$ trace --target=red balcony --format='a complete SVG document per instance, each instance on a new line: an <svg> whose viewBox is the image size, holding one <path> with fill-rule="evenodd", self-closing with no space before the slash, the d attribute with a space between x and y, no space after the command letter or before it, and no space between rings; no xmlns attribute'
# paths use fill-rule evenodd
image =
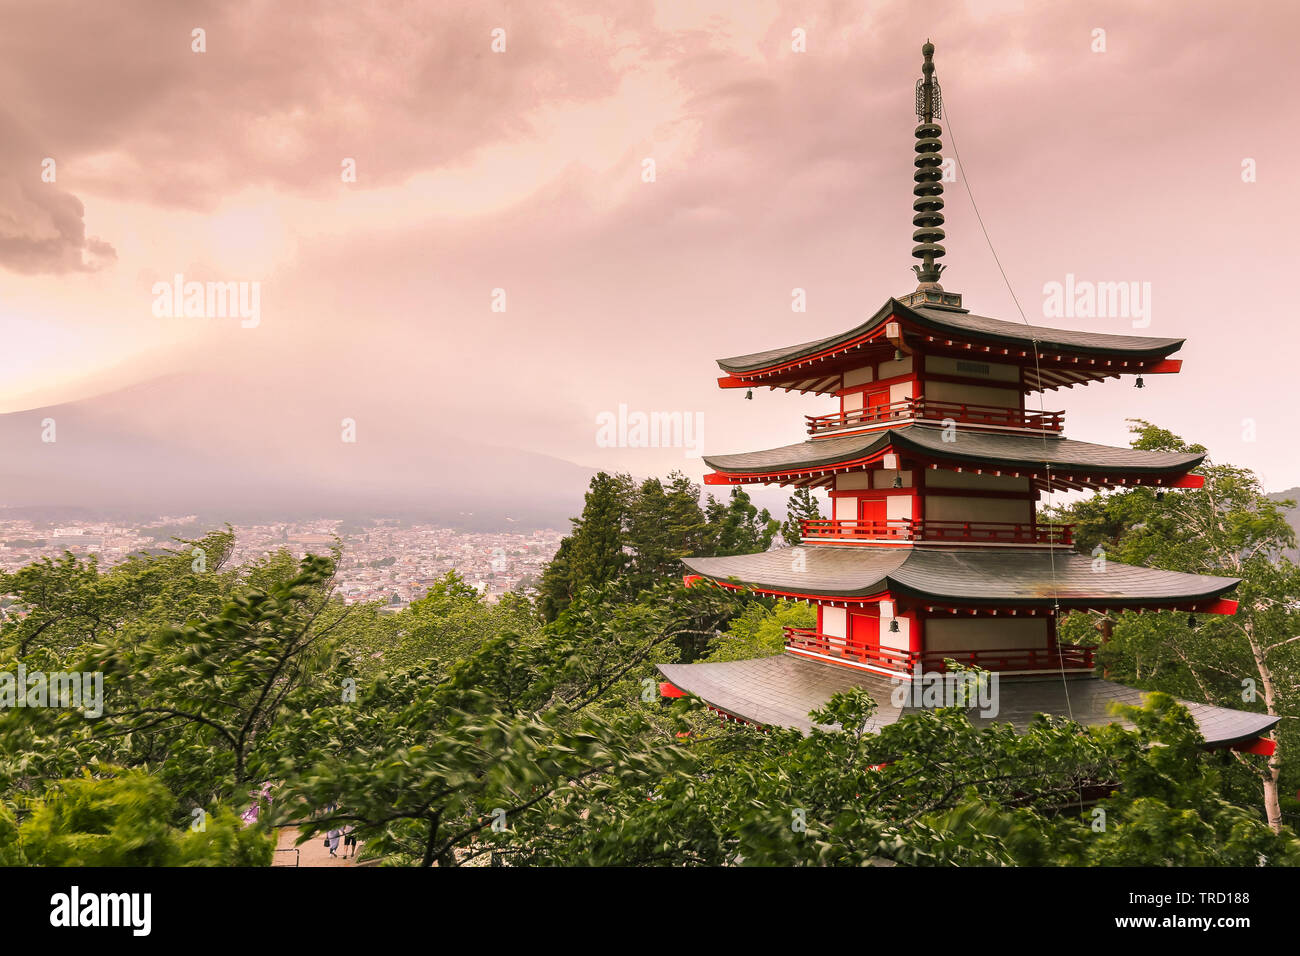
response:
<svg viewBox="0 0 1300 956"><path fill-rule="evenodd" d="M1040 523L985 522L919 519L900 519L876 521L816 519L801 523L802 538L810 540L837 540L857 543L876 542L894 543L913 542L998 544L1056 546L1073 546L1073 525Z"/></svg>
<svg viewBox="0 0 1300 956"><path fill-rule="evenodd" d="M908 542L918 540L916 533L917 522L910 519L884 520L886 521L814 519L801 522L801 537L805 539L842 539Z"/></svg>
<svg viewBox="0 0 1300 956"><path fill-rule="evenodd" d="M1093 670L1095 646L1061 644L1054 648L1025 648L1009 649L926 651L919 656L925 671L945 671L944 659L951 659L960 664L976 666L989 671L1052 670Z"/></svg>
<svg viewBox="0 0 1300 956"><path fill-rule="evenodd" d="M842 638L834 638L811 629L784 627L786 649L801 650L839 658L903 673L911 673L917 658L914 653L881 646L869 647L850 643Z"/></svg>
<svg viewBox="0 0 1300 956"><path fill-rule="evenodd" d="M1043 412L996 406L933 401L918 397L889 404L820 416L805 416L809 434L815 437L830 437L846 431L867 430L907 421L941 423L945 420L976 426L1019 429L1041 432L1059 432L1063 427L1064 412Z"/></svg>
<svg viewBox="0 0 1300 956"><path fill-rule="evenodd" d="M1046 671L1050 670L1091 671L1094 667L1095 646L1062 644L1054 648L1015 648L1009 649L904 651L880 646L866 647L808 629L785 627L784 632L786 649L810 652L900 673L939 672L946 670L945 660L950 659L960 664L975 666L991 671Z"/></svg>

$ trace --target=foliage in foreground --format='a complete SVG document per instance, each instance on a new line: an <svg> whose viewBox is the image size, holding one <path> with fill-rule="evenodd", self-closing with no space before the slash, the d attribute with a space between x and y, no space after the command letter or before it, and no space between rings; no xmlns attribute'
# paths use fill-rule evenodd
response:
<svg viewBox="0 0 1300 956"><path fill-rule="evenodd" d="M1288 830L1278 835L1256 816L1217 797L1216 773L1187 710L1165 695L1153 695L1146 708L1126 708L1133 732L1115 725L1086 729L1065 721L1042 718L1022 735L1005 725L977 731L957 709L912 714L876 733L865 730L875 704L861 691L837 696L817 719L835 727L810 733L732 728L694 741L674 774L641 791L603 780L559 797L551 813L534 817L519 836L518 859L531 864L652 865L1136 865L1149 866L1300 864L1300 844Z"/></svg>
<svg viewBox="0 0 1300 956"><path fill-rule="evenodd" d="M246 826L228 806L186 816L188 826L176 827L168 823L177 817L177 800L160 781L139 772L120 773L111 768L100 768L102 775L56 781L27 807L24 822L19 826L13 813L0 805L0 865L71 866L268 866L273 856L274 841L263 828Z"/></svg>
<svg viewBox="0 0 1300 956"><path fill-rule="evenodd" d="M1268 760L1239 754L1224 775L1223 785L1233 793L1260 794L1267 819L1277 827L1283 822L1283 793L1300 787L1300 762L1294 758L1300 738L1300 568L1285 555L1297 543L1285 513L1295 502L1270 500L1252 471L1206 459L1196 471L1204 477L1204 488L1163 492L1137 487L1084 499L1056 512L1052 518L1075 523L1077 548L1102 559L1099 574L1107 574L1105 561L1241 579L1230 597L1240 603L1235 614L1192 616L1174 612L1152 613L1070 614L1062 623L1061 636L1070 641L1096 643L1098 629L1112 634L1098 655L1111 680L1231 708L1260 711L1284 718L1271 735L1278 747ZM1206 450L1146 421L1132 422L1133 446L1144 450L1204 454Z"/></svg>
<svg viewBox="0 0 1300 956"><path fill-rule="evenodd" d="M276 795L262 821L298 824L304 840L348 821L356 826L366 854L390 865L464 865L491 855L512 865L970 865L1288 865L1300 860L1292 831L1231 800L1236 778L1248 775L1276 789L1285 759L1206 754L1187 711L1162 694L1126 716L1136 729L1086 728L1045 718L1020 735L1005 726L979 731L954 709L913 714L876 732L865 732L874 704L861 693L836 698L812 735L723 724L698 706L658 698L656 663L740 659L780 651L782 626L810 626L809 608L710 587L683 588L676 583L683 554L763 550L777 527L742 496L700 507L697 490L680 477L633 487L620 477L598 476L583 515L552 567L539 610L517 595L490 606L453 574L399 615L341 603L332 593L335 558L274 555L237 569L225 566L234 543L228 531L106 571L71 556L0 576L0 593L15 594L29 614L0 623L0 667L100 669L108 676L102 716L47 709L0 713L0 863L260 865L271 855L269 836L240 826L232 812L268 782ZM1231 470L1210 473L1204 497L1126 492L1080 506L1081 536L1126 561L1205 573L1242 571L1243 615L1207 624L1192 638L1157 615L1121 618L1104 658L1126 681L1230 706L1243 667L1261 650L1268 709L1294 713L1295 578L1270 548L1286 536L1248 479ZM206 830L188 829L196 809L208 810ZM1062 631L1092 625L1077 614Z"/></svg>

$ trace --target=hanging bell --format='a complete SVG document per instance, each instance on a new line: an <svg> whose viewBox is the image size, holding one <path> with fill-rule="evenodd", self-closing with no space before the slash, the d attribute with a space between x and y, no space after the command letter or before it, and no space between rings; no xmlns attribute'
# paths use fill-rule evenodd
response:
<svg viewBox="0 0 1300 956"><path fill-rule="evenodd" d="M1189 629L1196 629L1197 625L1196 619L1194 615L1189 613L1187 621L1187 625Z"/></svg>
<svg viewBox="0 0 1300 956"><path fill-rule="evenodd" d="M753 399L753 394L752 389L748 389L745 397L747 401Z"/></svg>
<svg viewBox="0 0 1300 956"><path fill-rule="evenodd" d="M896 347L894 350L894 361L901 361L903 358L903 353L901 349Z"/></svg>
<svg viewBox="0 0 1300 956"><path fill-rule="evenodd" d="M1144 387L1144 382L1142 376L1137 376L1135 383L1135 387L1140 389Z"/></svg>
<svg viewBox="0 0 1300 956"><path fill-rule="evenodd" d="M897 619L891 619L889 626L889 631L893 633L898 633L900 629Z"/></svg>
<svg viewBox="0 0 1300 956"><path fill-rule="evenodd" d="M903 487L901 476L896 474L893 479L892 484L892 488L898 489Z"/></svg>

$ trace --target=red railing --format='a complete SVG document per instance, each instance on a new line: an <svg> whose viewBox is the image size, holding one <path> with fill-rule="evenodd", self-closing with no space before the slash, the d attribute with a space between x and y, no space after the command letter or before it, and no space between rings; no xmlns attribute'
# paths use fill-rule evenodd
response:
<svg viewBox="0 0 1300 956"><path fill-rule="evenodd" d="M829 539L952 542L951 541L1072 546L1073 524L987 522L923 519L898 519L878 521L815 519L801 522L801 535L807 539Z"/></svg>
<svg viewBox="0 0 1300 956"><path fill-rule="evenodd" d="M850 538L916 540L916 523L910 519L871 521L814 519L801 522L801 537L806 538Z"/></svg>
<svg viewBox="0 0 1300 956"><path fill-rule="evenodd" d="M806 651L863 663L903 673L944 671L946 659L991 671L1046 670L1093 670L1096 646L1062 645L1052 648L1015 648L1001 649L904 651L881 646L863 646L841 638L834 638L811 629L788 627L783 629L787 649Z"/></svg>
<svg viewBox="0 0 1300 956"><path fill-rule="evenodd" d="M869 647L849 643L846 639L836 638L808 629L784 627L785 645L788 648L835 656L883 667L903 673L911 673L916 657L914 653L881 646Z"/></svg>
<svg viewBox="0 0 1300 956"><path fill-rule="evenodd" d="M1030 429L1038 431L1060 431L1063 427L1064 412L1043 412L977 404L934 401L919 397L906 399L888 404L819 416L805 416L809 434L816 435L852 428L866 428L899 420L920 420L940 422L947 419L967 424Z"/></svg>
<svg viewBox="0 0 1300 956"><path fill-rule="evenodd" d="M944 659L951 659L960 664L976 666L992 671L1007 670L1082 669L1093 670L1095 646L1062 644L1054 648L1028 648L1006 649L927 651L920 653L920 659L926 670L946 670Z"/></svg>

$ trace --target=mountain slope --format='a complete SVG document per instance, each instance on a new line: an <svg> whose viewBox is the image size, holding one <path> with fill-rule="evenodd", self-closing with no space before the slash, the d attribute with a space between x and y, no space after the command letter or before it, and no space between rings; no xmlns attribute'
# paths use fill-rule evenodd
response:
<svg viewBox="0 0 1300 956"><path fill-rule="evenodd" d="M286 389L285 382L242 381L237 388L215 375L171 375L82 401L0 414L0 507L61 506L146 516L168 513L200 513L242 520L263 516L399 514L475 527L567 527L568 516L578 513L592 470L552 457L490 445L442 427L436 414L353 395L343 401L340 388L317 380ZM344 441L343 419L355 421L355 441ZM55 442L42 441L46 421L53 419Z"/></svg>

